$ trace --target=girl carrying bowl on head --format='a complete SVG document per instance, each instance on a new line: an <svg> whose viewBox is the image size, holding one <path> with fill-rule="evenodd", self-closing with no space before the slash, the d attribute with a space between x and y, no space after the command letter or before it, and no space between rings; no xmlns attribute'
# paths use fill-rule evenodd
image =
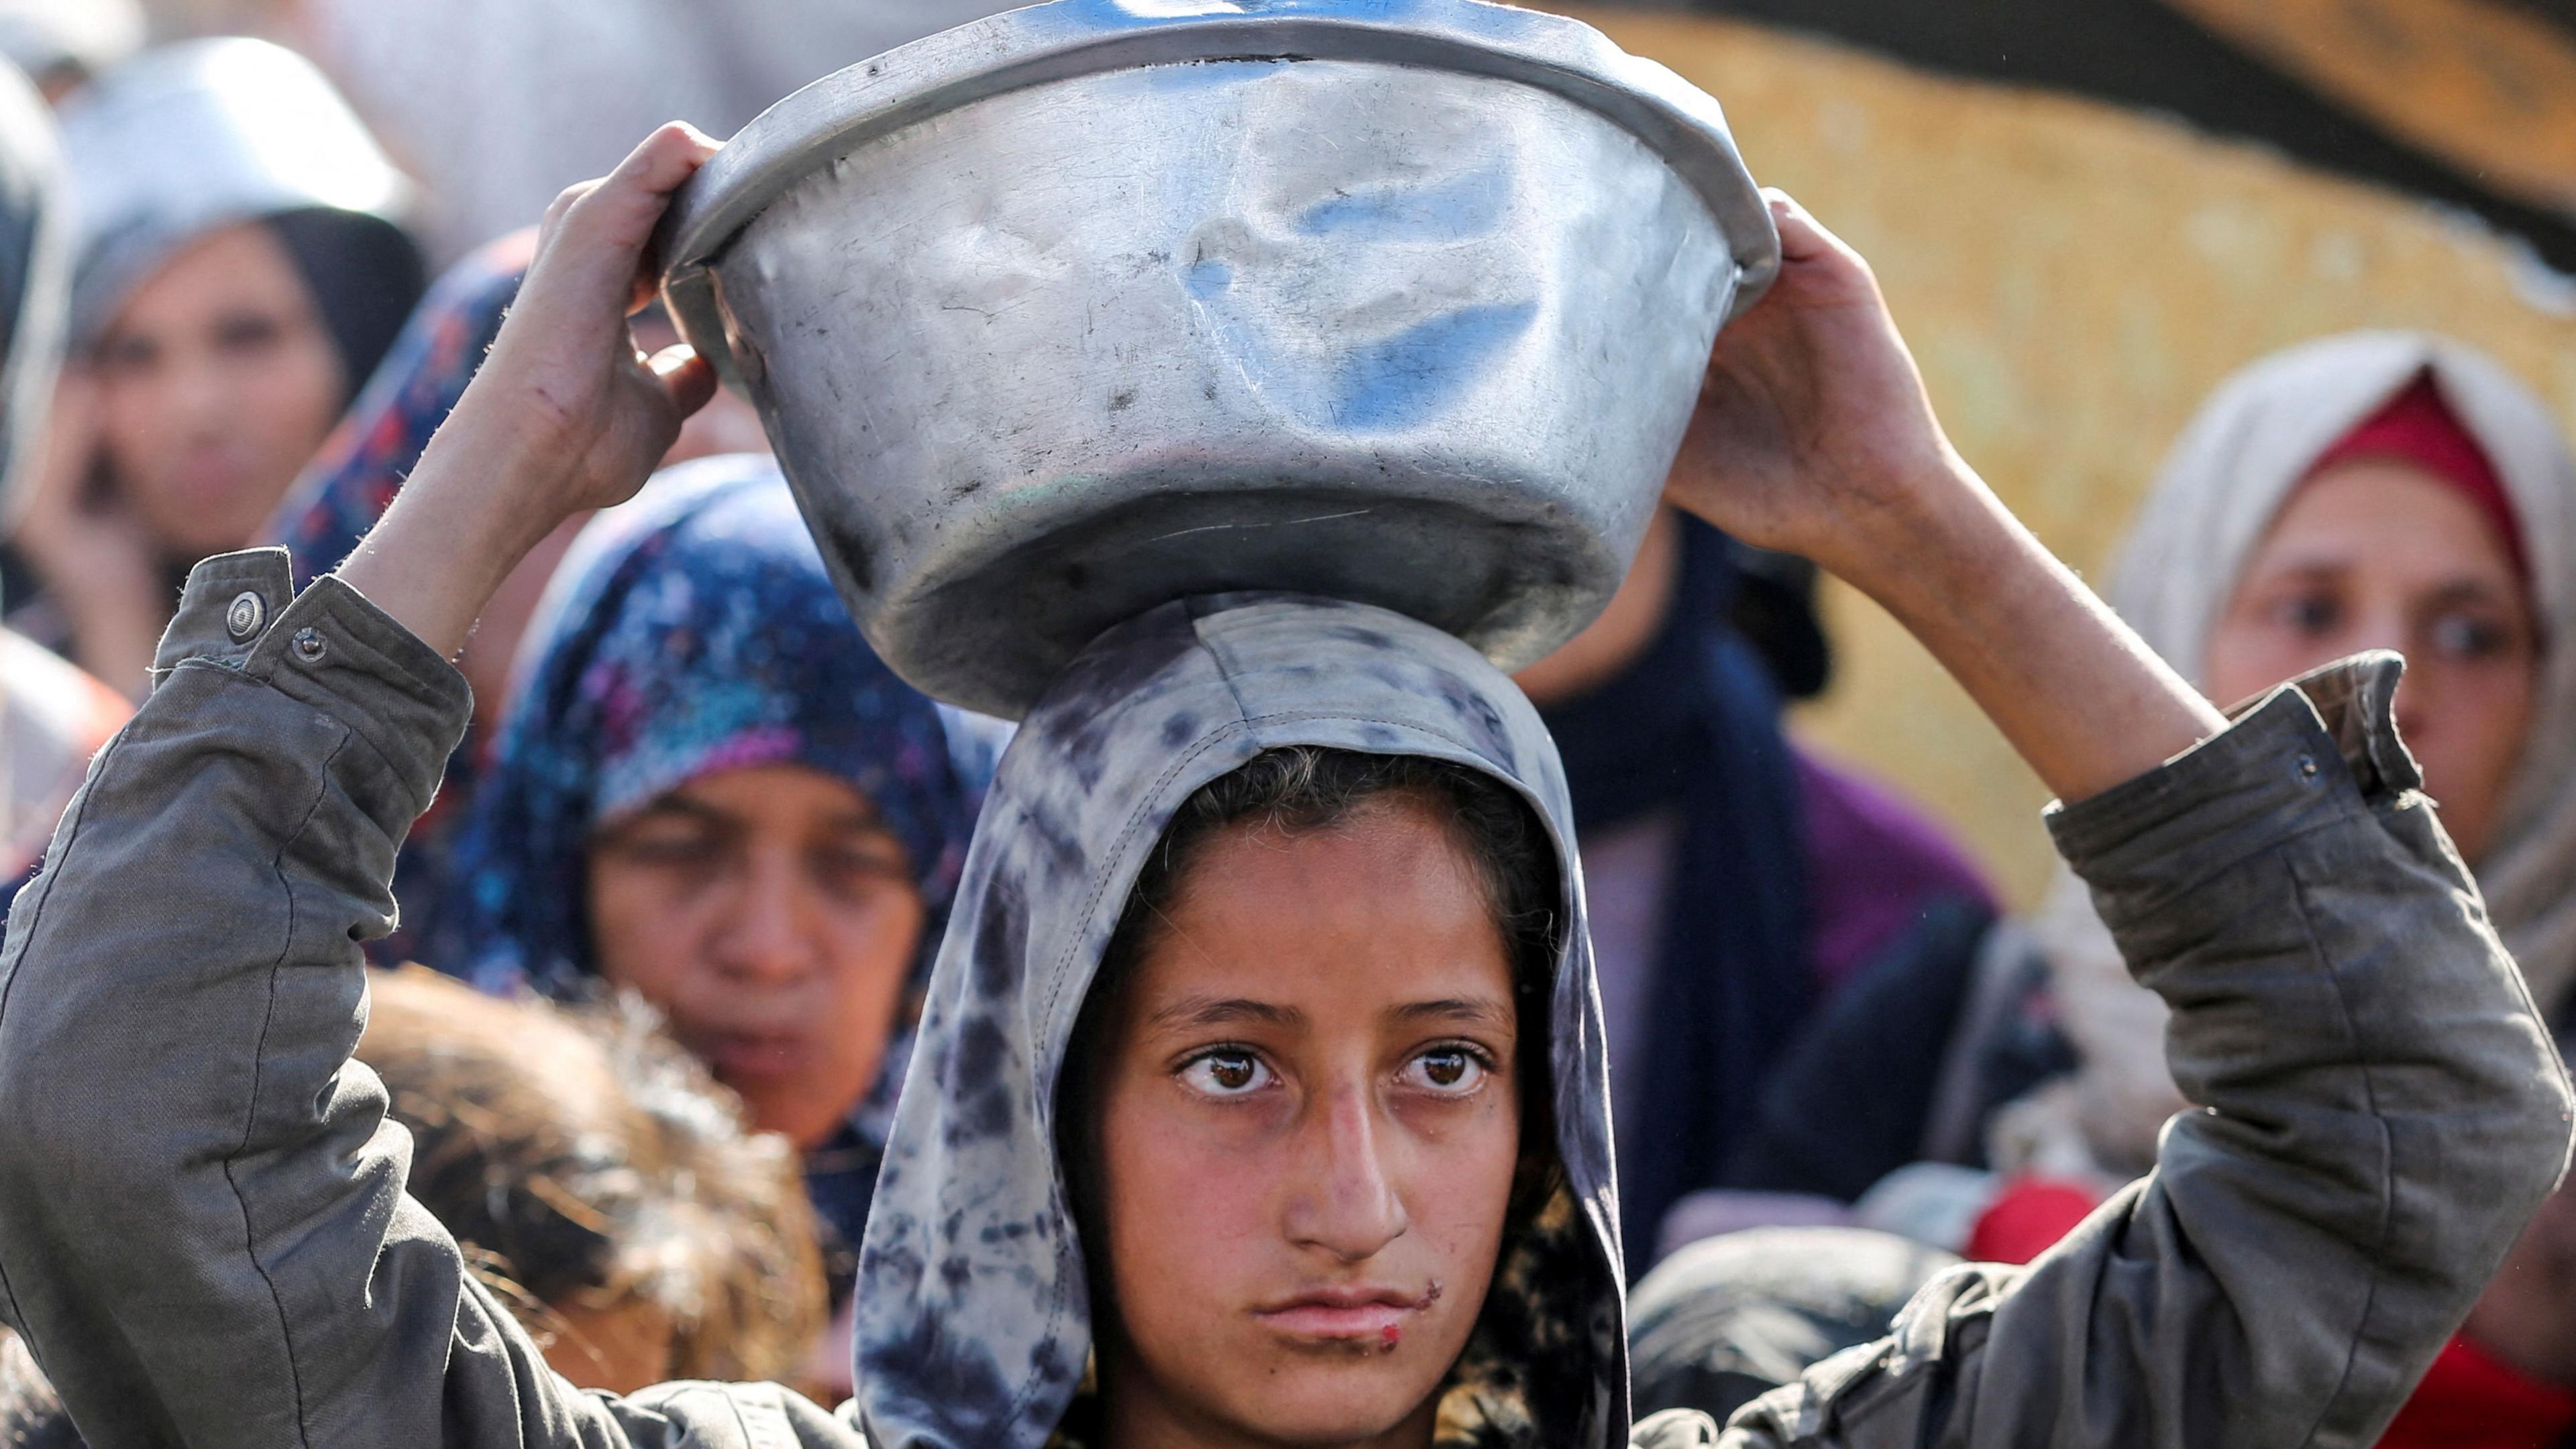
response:
<svg viewBox="0 0 2576 1449"><path fill-rule="evenodd" d="M1629 1424L1606 1072L1563 775L1527 700L1465 644L1387 611L1296 596L1234 595L1170 603L1101 636L1057 679L1009 749L969 853L868 1227L858 1294L858 1397L832 1412L767 1386L672 1385L623 1399L569 1391L401 1190L406 1145L350 1051L364 1008L359 939L386 927L391 856L468 709L449 657L498 578L568 513L628 496L714 380L685 352L639 357L622 324L655 219L713 145L675 125L560 207L495 354L358 555L291 601L279 556L236 553L200 565L162 656L168 673L76 804L0 958L0 1271L7 1308L92 1442L988 1446L1697 1444L1717 1430L1686 1411ZM1953 671L2064 800L2051 825L2141 978L2175 1004L2175 1061L2210 1110L2173 1130L2155 1175L2040 1266L1942 1278L1886 1344L1839 1358L1736 1418L1735 1445L2366 1441L2393 1409L2559 1173L2568 1143L2566 1080L2396 737L2393 660L2368 657L2272 693L2231 723L2172 675L2026 534L1946 445L1866 266L1784 196L1771 200L1785 255L1776 290L1723 335L1673 490L1675 502L1749 542L1804 553L1886 602ZM223 630L229 599L270 597L276 622L248 641Z"/></svg>

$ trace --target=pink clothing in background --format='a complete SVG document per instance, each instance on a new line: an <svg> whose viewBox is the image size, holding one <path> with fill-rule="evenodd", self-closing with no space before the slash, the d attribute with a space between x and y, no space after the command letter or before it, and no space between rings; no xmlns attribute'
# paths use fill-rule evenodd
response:
<svg viewBox="0 0 2576 1449"><path fill-rule="evenodd" d="M1820 999L1832 996L1880 950L1915 923L1927 901L1943 897L1973 900L1994 908L1994 895L1980 872L1921 811L1891 791L1801 747L1794 748L1808 867L1809 943Z"/></svg>

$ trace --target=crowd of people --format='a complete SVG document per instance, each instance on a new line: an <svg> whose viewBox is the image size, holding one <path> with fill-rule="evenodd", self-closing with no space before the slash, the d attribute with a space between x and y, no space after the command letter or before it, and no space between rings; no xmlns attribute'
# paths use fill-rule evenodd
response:
<svg viewBox="0 0 2576 1449"><path fill-rule="evenodd" d="M2102 607L2008 516L1946 443L1860 259L1782 197L1783 280L1729 331L1638 561L1597 623L1515 679L1396 615L1309 600L1183 601L1099 640L1015 730L918 693L856 631L750 410L630 297L653 221L711 143L668 126L548 215L501 182L425 199L310 60L260 39L147 46L110 4L1 14L0 196L0 1103L0 1439L13 1444L380 1442L934 1446L1355 1443L1396 1449L1627 1444L1744 1444L2576 1444L2576 1193L2563 1189L2576 980L2576 452L2534 392L2461 338L2355 332L2252 361L2208 400L2158 472ZM1818 568L1878 598L1956 675L2062 801L2045 821L2068 867L2024 917L1902 792L1800 744L1784 711L1830 681Z"/></svg>

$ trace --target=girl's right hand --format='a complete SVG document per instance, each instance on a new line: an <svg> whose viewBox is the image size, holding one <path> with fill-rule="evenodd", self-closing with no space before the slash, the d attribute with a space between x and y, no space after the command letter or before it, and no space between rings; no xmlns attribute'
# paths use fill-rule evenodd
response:
<svg viewBox="0 0 2576 1449"><path fill-rule="evenodd" d="M714 152L718 144L686 123L673 122L653 132L609 176L565 189L546 212L534 261L489 355L439 435L438 443L484 442L508 448L528 465L521 501L536 511L529 522L539 538L573 513L611 505L632 496L668 450L686 418L713 396L713 369L681 343L647 360L637 352L625 319L651 298L657 284L647 246L673 194Z"/></svg>
<svg viewBox="0 0 2576 1449"><path fill-rule="evenodd" d="M487 360L429 444L397 501L338 574L428 643L451 657L462 647L476 617L517 562L568 517L629 499L657 466L685 420L711 397L717 384L711 366L682 343L647 359L636 351L626 318L652 296L656 280L648 243L673 194L715 151L717 142L676 121L653 132L606 178L569 188L548 208L535 260Z"/></svg>

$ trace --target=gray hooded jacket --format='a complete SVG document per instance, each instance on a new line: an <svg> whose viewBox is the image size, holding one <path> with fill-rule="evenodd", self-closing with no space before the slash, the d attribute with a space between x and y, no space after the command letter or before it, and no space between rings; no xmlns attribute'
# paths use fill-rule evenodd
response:
<svg viewBox="0 0 2576 1449"><path fill-rule="evenodd" d="M100 1449L163 1444L1039 1449L1078 1390L1090 1326L1050 1121L1055 1077L1085 988L1144 852L1188 793L1266 747L1294 743L1442 756L1511 783L1549 824L1564 855L1569 934L1549 1021L1563 1193L1514 1243L1442 1409L1442 1445L1610 1449L1628 1430L1606 1080L1564 790L1552 746L1516 689L1449 637L1374 609L1272 597L1170 605L1102 639L1071 669L1014 742L978 832L867 1239L860 1289L860 1399L834 1415L769 1386L672 1385L623 1400L569 1389L402 1187L410 1148L370 1071L349 1061L364 1009L359 940L389 927L392 855L464 723L467 691L448 664L334 578L293 597L282 551L200 564L164 648L156 694L94 766L0 955L0 1302ZM1740 1416L1726 1443L1848 1445L2367 1444L2468 1305L2565 1158L2566 1081L2390 726L2391 660L2276 693L2222 737L2051 822L2146 981L2173 1002L2176 1076L2212 1110L2177 1121L2158 1172L2029 1270L1966 1270L1925 1290L1890 1341L1842 1356ZM1715 1426L1685 1414L1638 1427L1655 1449L1713 1441Z"/></svg>

